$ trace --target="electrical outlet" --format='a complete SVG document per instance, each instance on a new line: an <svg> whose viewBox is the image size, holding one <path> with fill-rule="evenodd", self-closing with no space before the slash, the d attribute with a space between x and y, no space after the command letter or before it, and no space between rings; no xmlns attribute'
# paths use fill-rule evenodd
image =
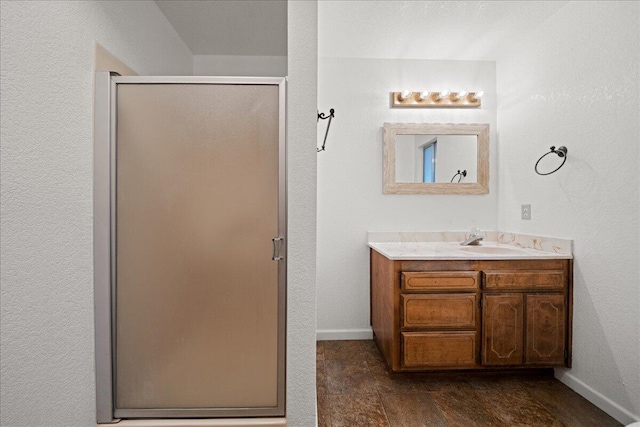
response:
<svg viewBox="0 0 640 427"><path fill-rule="evenodd" d="M522 205L521 206L521 219L524 220L531 220L531 205L529 204L524 204Z"/></svg>

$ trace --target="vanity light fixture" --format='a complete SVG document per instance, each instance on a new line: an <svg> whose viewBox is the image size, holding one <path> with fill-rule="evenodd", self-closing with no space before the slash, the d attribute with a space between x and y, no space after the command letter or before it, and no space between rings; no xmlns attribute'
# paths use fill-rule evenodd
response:
<svg viewBox="0 0 640 427"><path fill-rule="evenodd" d="M399 97L401 101L407 100L412 94L412 92L407 90L403 90L405 91L402 91Z"/></svg>
<svg viewBox="0 0 640 427"><path fill-rule="evenodd" d="M468 92L466 91L457 91L459 92L455 92L454 97L455 100L459 100L464 98L467 97Z"/></svg>
<svg viewBox="0 0 640 427"><path fill-rule="evenodd" d="M391 100L390 104L391 108L477 108L481 107L481 99L484 94L484 91L472 92L461 90L452 93L448 90L434 91L413 91L405 90L401 92L391 92Z"/></svg>
<svg viewBox="0 0 640 427"><path fill-rule="evenodd" d="M474 100L479 100L483 97L484 93L484 91L479 91L473 94L472 93L471 99Z"/></svg>

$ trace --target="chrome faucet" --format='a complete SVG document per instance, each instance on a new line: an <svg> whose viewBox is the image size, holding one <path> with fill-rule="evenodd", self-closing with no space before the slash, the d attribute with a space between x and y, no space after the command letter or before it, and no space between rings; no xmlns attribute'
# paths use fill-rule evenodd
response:
<svg viewBox="0 0 640 427"><path fill-rule="evenodd" d="M476 227L473 227L470 232L469 236L468 237L465 241L460 243L460 245L467 246L479 246L480 244L480 240L481 242L484 238L485 237L480 234L480 229Z"/></svg>

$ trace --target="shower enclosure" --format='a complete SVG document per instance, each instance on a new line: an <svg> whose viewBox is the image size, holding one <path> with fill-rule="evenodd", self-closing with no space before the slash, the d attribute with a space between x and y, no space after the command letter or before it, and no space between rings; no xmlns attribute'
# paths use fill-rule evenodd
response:
<svg viewBox="0 0 640 427"><path fill-rule="evenodd" d="M134 77L122 77L108 73L96 73L94 171L94 271L98 423L121 418L192 418L284 416L285 294L286 290L285 81L281 78Z"/></svg>

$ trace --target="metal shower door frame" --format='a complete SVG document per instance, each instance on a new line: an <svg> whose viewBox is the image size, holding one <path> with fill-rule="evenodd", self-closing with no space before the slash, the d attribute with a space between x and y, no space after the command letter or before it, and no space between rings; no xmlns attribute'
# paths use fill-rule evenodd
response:
<svg viewBox="0 0 640 427"><path fill-rule="evenodd" d="M287 224L286 201L286 79L269 77L199 77L145 76L125 77L109 72L96 72L95 82L94 129L94 181L93 185L94 215L93 227L94 275L95 364L96 376L96 417L98 423L112 423L121 418L200 418L278 416L285 416L285 368L286 312ZM278 284L277 405L273 407L221 408L130 409L118 410L115 405L115 346L116 340L115 331L116 309L115 305L116 279L116 167L117 87L122 84L134 84L229 85L273 85L278 87L279 116L278 193L278 237L280 241L277 278Z"/></svg>

